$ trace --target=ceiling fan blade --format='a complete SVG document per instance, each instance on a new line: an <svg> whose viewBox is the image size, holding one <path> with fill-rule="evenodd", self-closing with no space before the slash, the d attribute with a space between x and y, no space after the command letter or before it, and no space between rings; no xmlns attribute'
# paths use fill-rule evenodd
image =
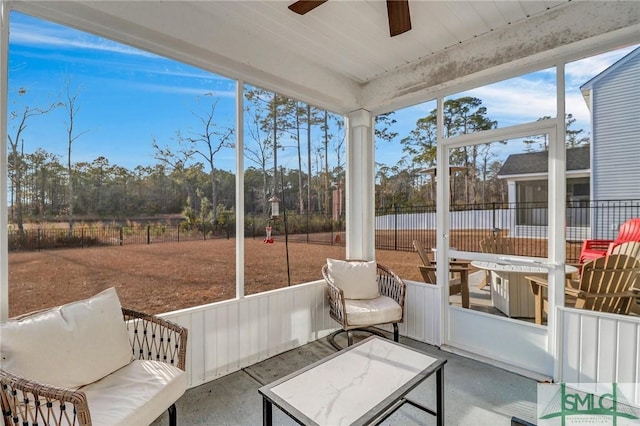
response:
<svg viewBox="0 0 640 426"><path fill-rule="evenodd" d="M389 27L391 37L398 35L411 30L411 24L408 0L387 0L387 4Z"/></svg>
<svg viewBox="0 0 640 426"><path fill-rule="evenodd" d="M288 6L290 10L298 14L303 15L319 6L328 0L300 0Z"/></svg>

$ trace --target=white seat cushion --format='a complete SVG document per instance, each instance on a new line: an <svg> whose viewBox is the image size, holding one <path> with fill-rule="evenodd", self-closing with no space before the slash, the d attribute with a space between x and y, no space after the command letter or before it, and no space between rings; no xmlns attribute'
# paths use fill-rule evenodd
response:
<svg viewBox="0 0 640 426"><path fill-rule="evenodd" d="M402 318L402 308L396 301L386 296L380 296L376 298L367 300L359 300L345 299L345 304L347 320L349 326L366 326L400 321Z"/></svg>
<svg viewBox="0 0 640 426"><path fill-rule="evenodd" d="M137 360L96 382L78 389L86 393L93 426L116 426L149 425L174 403L185 392L187 385L186 375L184 371L167 363L149 360Z"/></svg>

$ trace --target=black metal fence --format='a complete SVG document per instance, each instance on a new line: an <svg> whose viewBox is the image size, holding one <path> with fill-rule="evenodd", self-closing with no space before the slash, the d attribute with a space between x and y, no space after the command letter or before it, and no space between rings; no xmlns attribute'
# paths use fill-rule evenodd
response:
<svg viewBox="0 0 640 426"><path fill-rule="evenodd" d="M21 232L17 230L10 230L8 234L8 244L10 252L94 247L109 246L118 246L134 244L144 244L201 240L216 238L230 238L232 235L224 229L206 228L189 230L179 225L150 225L141 226L78 226L71 229L58 229L54 227L35 229L26 229Z"/></svg>
<svg viewBox="0 0 640 426"><path fill-rule="evenodd" d="M456 205L449 213L450 230L449 237L451 247L466 251L480 251L480 241L489 235L496 233L513 238L516 255L547 257L548 239L549 211L547 203L488 203L484 204ZM564 222L566 237L566 257L568 262L574 262L578 260L583 240L588 239L615 239L621 224L634 217L640 217L640 200L572 201L567 202ZM435 207L412 206L404 208L377 209L376 214L376 248L390 250L413 251L413 240L420 240L425 247L436 247L436 216Z"/></svg>
<svg viewBox="0 0 640 426"><path fill-rule="evenodd" d="M270 219L264 215L250 215L245 220L245 238L262 239L266 236L266 226L272 226L272 236L277 239L284 238L286 232L290 241L311 243L318 244L344 244L344 238L345 225L343 217L335 220L325 215L320 215L316 214L312 215L292 213L287 212L285 222L285 215L281 216L276 219Z"/></svg>
<svg viewBox="0 0 640 426"><path fill-rule="evenodd" d="M41 228L24 230L10 229L8 233L8 246L10 252L47 250L129 245L136 244L149 244L227 238L235 238L236 234L235 221L230 218L227 222L214 225L201 225L188 229L184 225L167 223L131 226L117 225L112 226L77 224L72 230L51 224ZM344 221L334 220L323 215L310 216L295 214L287 214L286 227L284 217L272 219L265 215L248 215L245 221L245 238L264 239L266 235L266 227L271 226L273 236L277 239L284 238L286 231L291 241L321 244L342 244L344 235Z"/></svg>
<svg viewBox="0 0 640 426"><path fill-rule="evenodd" d="M546 203L490 203L486 204L457 205L449 212L451 246L464 251L480 251L480 241L494 232L513 238L517 255L547 257L549 211ZM142 226L113 226L109 227L77 226L71 232L67 229L45 228L21 231L9 230L9 251L48 250L62 248L74 248L203 240L217 238L235 238L235 224L232 219L225 223L202 229L185 229L183 225L153 224ZM640 217L640 200L608 200L604 201L569 201L566 207L565 225L567 262L578 260L582 242L586 239L615 239L621 224L632 217ZM436 216L435 207L414 206L403 208L396 207L376 210L376 248L386 250L413 251L413 240L420 240L425 247L436 247ZM266 227L271 225L273 237L282 239L286 234L290 241L320 244L344 244L345 223L343 219L335 220L323 215L309 215L287 214L286 218L270 219L264 215L248 215L245 220L245 234L246 238L263 239L266 234Z"/></svg>

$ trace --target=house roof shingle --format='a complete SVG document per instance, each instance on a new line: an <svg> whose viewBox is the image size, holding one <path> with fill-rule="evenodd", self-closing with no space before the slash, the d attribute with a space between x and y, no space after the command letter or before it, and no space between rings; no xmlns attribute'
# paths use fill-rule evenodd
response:
<svg viewBox="0 0 640 426"><path fill-rule="evenodd" d="M517 154L513 154L508 157L498 173L499 176L541 173L548 173L548 151L542 151L536 152ZM583 147L570 148L566 150L567 167L567 171L586 170L590 169L590 146L581 146Z"/></svg>

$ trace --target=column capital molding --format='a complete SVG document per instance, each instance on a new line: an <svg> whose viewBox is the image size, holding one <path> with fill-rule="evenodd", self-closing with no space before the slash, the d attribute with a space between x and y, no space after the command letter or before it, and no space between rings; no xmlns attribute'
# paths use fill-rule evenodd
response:
<svg viewBox="0 0 640 426"><path fill-rule="evenodd" d="M371 112L365 109L358 109L347 114L349 121L349 125L352 127L358 127L363 126L368 127L372 127L372 121L373 117Z"/></svg>

